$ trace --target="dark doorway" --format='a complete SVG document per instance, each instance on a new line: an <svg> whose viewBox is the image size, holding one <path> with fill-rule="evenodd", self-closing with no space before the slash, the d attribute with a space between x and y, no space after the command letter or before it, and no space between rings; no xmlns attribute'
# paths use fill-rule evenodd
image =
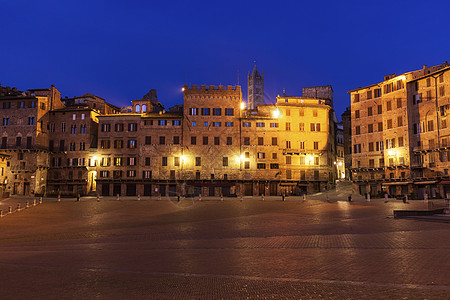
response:
<svg viewBox="0 0 450 300"><path fill-rule="evenodd" d="M144 184L144 196L151 196L152 194L152 185L150 184Z"/></svg>
<svg viewBox="0 0 450 300"><path fill-rule="evenodd" d="M270 195L272 196L276 196L277 194L278 186L277 182L270 182L269 189Z"/></svg>
<svg viewBox="0 0 450 300"><path fill-rule="evenodd" d="M126 195L129 196L136 196L136 184L127 184L126 187Z"/></svg>
<svg viewBox="0 0 450 300"><path fill-rule="evenodd" d="M113 187L113 195L116 196L117 194L121 195L121 184L114 184Z"/></svg>
<svg viewBox="0 0 450 300"><path fill-rule="evenodd" d="M215 196L215 187L209 187L209 196Z"/></svg>
<svg viewBox="0 0 450 300"><path fill-rule="evenodd" d="M108 184L102 184L102 196L109 196L110 194L109 195L110 191L109 193L110 185Z"/></svg>

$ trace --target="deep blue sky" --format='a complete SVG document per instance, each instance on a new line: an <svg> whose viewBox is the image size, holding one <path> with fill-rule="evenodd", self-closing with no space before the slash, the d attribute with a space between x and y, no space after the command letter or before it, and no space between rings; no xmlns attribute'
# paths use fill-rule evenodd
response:
<svg viewBox="0 0 450 300"><path fill-rule="evenodd" d="M245 100L247 72L253 68L253 60L257 61L258 68L265 71L265 94L272 99L285 88L287 94L301 96L301 87L332 84L334 90L335 108L339 116L349 104L348 90L378 82L388 73L401 73L450 60L450 25L448 17L450 5L447 1L225 1L100 1L0 0L0 60L0 81L3 86L14 86L20 89L45 88L53 84L66 96L78 96L88 92L102 97L119 106L128 105L130 100L140 98L151 88L157 89L159 100L167 107L182 102L182 84L236 84L238 70Z"/></svg>

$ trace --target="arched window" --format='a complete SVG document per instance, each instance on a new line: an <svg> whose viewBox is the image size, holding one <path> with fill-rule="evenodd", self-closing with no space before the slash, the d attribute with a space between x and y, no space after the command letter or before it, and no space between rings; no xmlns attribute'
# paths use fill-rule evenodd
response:
<svg viewBox="0 0 450 300"><path fill-rule="evenodd" d="M140 106L138 103L135 107L135 111L136 113L140 113Z"/></svg>
<svg viewBox="0 0 450 300"><path fill-rule="evenodd" d="M147 105L143 104L142 107L142 111L144 114L147 110Z"/></svg>

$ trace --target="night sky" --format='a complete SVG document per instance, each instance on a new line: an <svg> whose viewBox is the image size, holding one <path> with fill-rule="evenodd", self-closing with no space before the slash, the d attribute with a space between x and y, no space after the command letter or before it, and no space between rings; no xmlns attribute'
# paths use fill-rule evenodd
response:
<svg viewBox="0 0 450 300"><path fill-rule="evenodd" d="M63 96L79 96L88 92L101 97L118 106L130 105L130 100L140 98L152 88L157 89L159 100L167 107L182 103L182 84L235 85L239 81L243 88L243 98L247 99L247 74L253 67L255 59L259 70L264 70L266 98L273 99L285 89L288 95L301 96L301 87L332 84L334 91L335 109L339 116L349 104L348 90L382 81L385 74L395 73L399 74L450 60L450 23L448 18L450 5L448 1L198 1L96 1L48 1L0 0L0 58L0 81L3 86L11 86L23 90L34 88L47 88L54 83Z"/></svg>

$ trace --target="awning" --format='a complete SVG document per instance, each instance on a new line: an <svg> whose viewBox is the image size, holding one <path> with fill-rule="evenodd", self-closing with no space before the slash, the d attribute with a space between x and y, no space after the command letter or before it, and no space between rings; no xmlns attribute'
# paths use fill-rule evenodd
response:
<svg viewBox="0 0 450 300"><path fill-rule="evenodd" d="M235 186L235 183L214 183L207 182L203 183L190 183L188 184L192 186L203 187L220 187L231 186Z"/></svg>
<svg viewBox="0 0 450 300"><path fill-rule="evenodd" d="M298 184L295 182L282 182L281 181L280 186L295 186Z"/></svg>
<svg viewBox="0 0 450 300"><path fill-rule="evenodd" d="M423 185L434 184L438 181L423 181L421 182L414 182L414 184L419 185Z"/></svg>
<svg viewBox="0 0 450 300"><path fill-rule="evenodd" d="M382 183L382 185L386 186L399 185L405 185L413 183L411 182L390 182L386 183Z"/></svg>

